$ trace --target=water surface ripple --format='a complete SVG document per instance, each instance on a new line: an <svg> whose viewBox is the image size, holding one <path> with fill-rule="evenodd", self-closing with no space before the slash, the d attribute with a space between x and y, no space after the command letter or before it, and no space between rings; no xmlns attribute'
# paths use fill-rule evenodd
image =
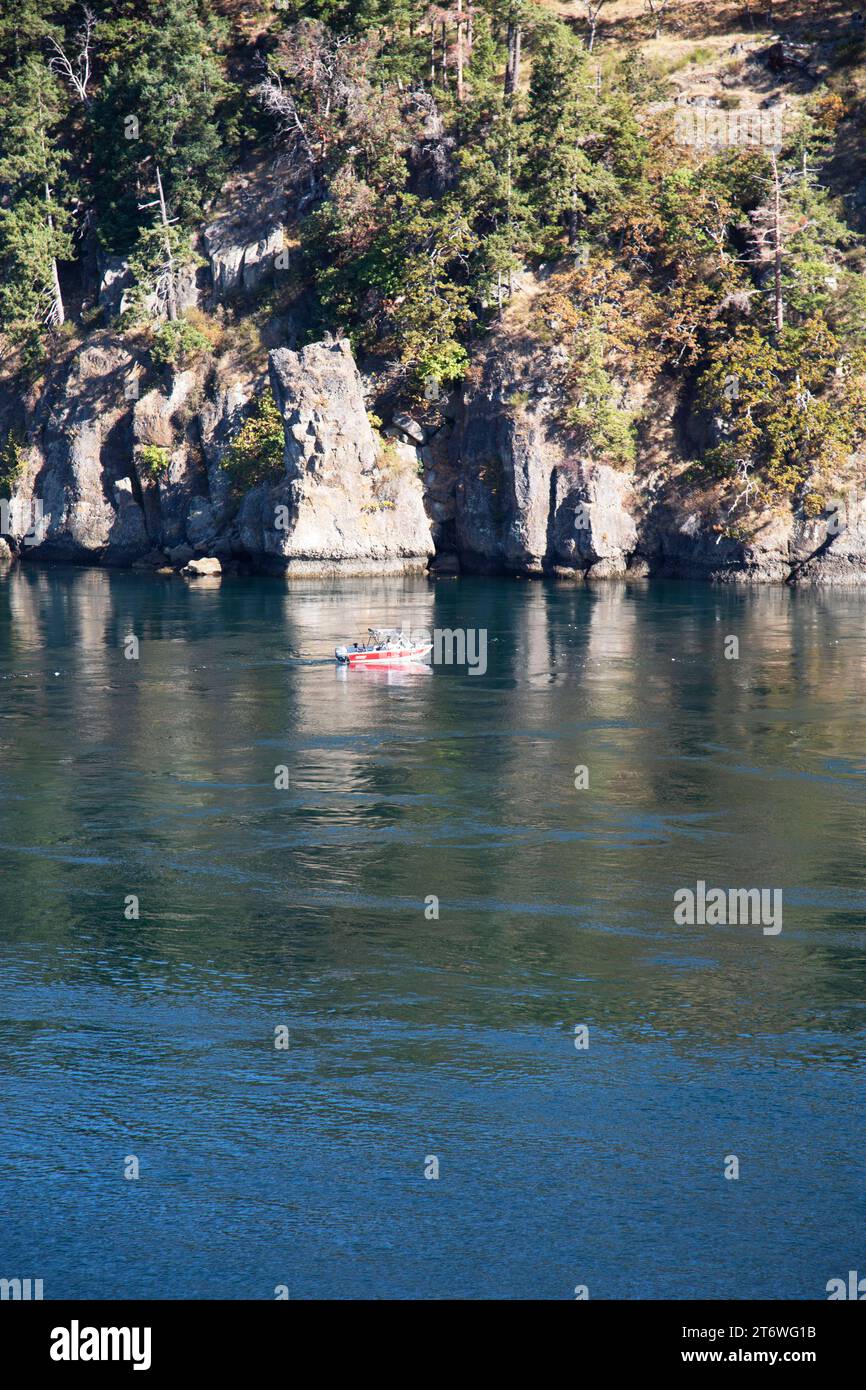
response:
<svg viewBox="0 0 866 1390"><path fill-rule="evenodd" d="M684 585L571 587L492 580L191 583L124 573L29 568L0 580L0 1086L2 1093L0 1276L43 1278L46 1298L268 1298L284 1283L294 1298L567 1298L583 1283L593 1298L823 1298L827 1281L863 1266L864 917L866 913L866 598L855 593L715 590ZM332 647L373 624L487 629L488 673L441 667L429 675L335 670ZM696 883L783 889L784 931L774 938L753 927L674 926L673 892ZM140 661L123 659L128 632L140 637ZM589 1051L574 1049L575 1024L590 1027ZM739 1156L740 1181L722 1177L727 1154ZM726 635L739 636L740 660L724 660ZM424 1180L425 1156L439 1157L440 1180ZM140 897L140 920L123 917L128 894ZM290 767L290 789L274 788L276 765ZM122 1177L128 1154L141 1161L138 1181ZM273 1047L278 1025L291 1029L288 1051ZM439 921L424 917L429 894L440 898ZM573 787L578 764L589 767L589 789Z"/></svg>

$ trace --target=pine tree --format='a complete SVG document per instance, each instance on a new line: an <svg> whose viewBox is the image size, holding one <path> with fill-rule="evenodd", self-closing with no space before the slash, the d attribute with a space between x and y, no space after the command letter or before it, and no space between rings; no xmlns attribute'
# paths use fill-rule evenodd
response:
<svg viewBox="0 0 866 1390"><path fill-rule="evenodd" d="M142 216L142 205L163 200L172 217L188 225L199 219L205 198L219 183L225 168L225 156L219 124L219 104L228 92L217 50L221 34L211 18L199 18L199 7L191 0L165 0L147 20L125 22L122 56L111 61L92 109L96 163L96 185L99 204L99 234L104 244L116 251L128 251L141 227L154 219Z"/></svg>
<svg viewBox="0 0 866 1390"><path fill-rule="evenodd" d="M460 175L457 196L472 231L475 248L470 258L470 278L475 293L482 302L495 304L500 311L512 289L513 276L535 243L535 220L525 185L526 157L522 131L511 104L497 91L490 105L486 105L470 139L464 143L459 156Z"/></svg>
<svg viewBox="0 0 866 1390"><path fill-rule="evenodd" d="M62 19L74 0L4 0L0 12L0 71L10 68L20 68L28 56L41 52L46 40L62 38Z"/></svg>
<svg viewBox="0 0 866 1390"><path fill-rule="evenodd" d="M774 333L779 339L791 312L803 319L826 307L832 298L842 249L853 239L831 196L810 177L804 177L797 162L787 162L774 150L768 161L767 196L751 214L751 262L772 292Z"/></svg>
<svg viewBox="0 0 866 1390"><path fill-rule="evenodd" d="M62 110L59 86L43 61L30 54L6 86L0 110L0 183L5 189L4 206L0 207L0 327L16 336L34 338L43 328L63 325L65 312L57 261L72 258L73 188L64 165L64 154L55 137Z"/></svg>
<svg viewBox="0 0 866 1390"><path fill-rule="evenodd" d="M560 239L563 228L567 228L569 244L576 241L581 217L593 188L594 168L580 144L590 98L590 87L584 48L564 25L554 22L543 26L536 37L536 49L532 70L528 116L529 172L532 197L539 223L546 231L546 240L551 250Z"/></svg>

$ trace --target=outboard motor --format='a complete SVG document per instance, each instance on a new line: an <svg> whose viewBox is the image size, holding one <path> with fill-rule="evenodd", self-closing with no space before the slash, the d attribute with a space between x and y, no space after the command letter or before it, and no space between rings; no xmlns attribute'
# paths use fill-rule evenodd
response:
<svg viewBox="0 0 866 1390"><path fill-rule="evenodd" d="M338 662L345 663L348 661L348 652L346 646L340 646L335 649L335 657Z"/></svg>

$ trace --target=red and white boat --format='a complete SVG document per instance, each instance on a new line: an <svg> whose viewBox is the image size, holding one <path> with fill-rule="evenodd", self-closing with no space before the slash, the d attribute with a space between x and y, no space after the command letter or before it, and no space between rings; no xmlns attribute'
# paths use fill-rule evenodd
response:
<svg viewBox="0 0 866 1390"><path fill-rule="evenodd" d="M368 629L368 641L362 644L343 645L335 648L335 658L339 664L352 666L385 665L400 662L421 661L432 649L433 643L414 640L405 632L395 629Z"/></svg>

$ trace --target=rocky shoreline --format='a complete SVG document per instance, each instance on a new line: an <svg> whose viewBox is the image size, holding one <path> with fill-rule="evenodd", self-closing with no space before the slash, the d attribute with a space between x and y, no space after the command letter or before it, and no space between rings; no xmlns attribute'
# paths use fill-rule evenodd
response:
<svg viewBox="0 0 866 1390"><path fill-rule="evenodd" d="M397 410L386 427L368 413L364 383L346 339L270 350L267 377L284 426L282 469L238 495L221 462L265 382L228 360L172 373L165 383L129 400L128 389L137 369L134 355L117 336L105 332L89 341L46 386L29 422L25 467L9 502L0 554L7 562L57 561L199 574L248 571L302 577L417 573L546 576L568 581L677 576L717 583L866 584L866 528L850 498L817 519L774 514L754 519L748 540L730 534L668 477L660 487L652 474L574 458L556 418L554 390L542 376L543 390L516 397L508 378L515 365L494 341L473 381L415 418ZM164 451L164 475L151 477L141 461L149 448Z"/></svg>

